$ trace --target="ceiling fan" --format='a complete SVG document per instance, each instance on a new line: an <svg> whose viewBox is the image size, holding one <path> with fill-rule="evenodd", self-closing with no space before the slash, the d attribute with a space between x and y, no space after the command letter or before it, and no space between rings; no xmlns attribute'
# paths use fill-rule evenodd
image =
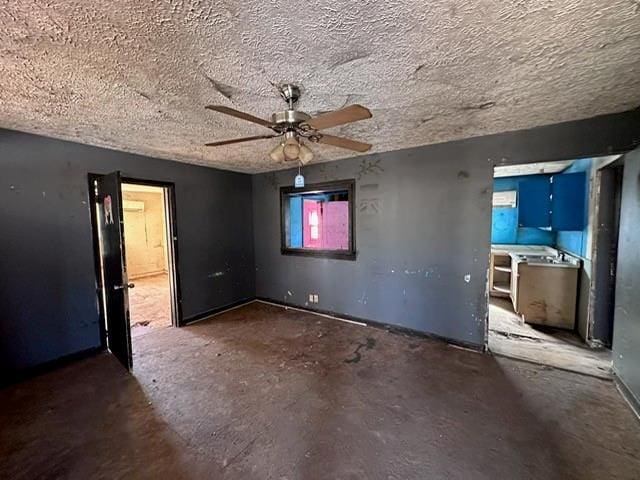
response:
<svg viewBox="0 0 640 480"><path fill-rule="evenodd" d="M270 151L269 155L271 159L278 162L299 160L303 164L308 163L313 157L313 152L303 143L302 139L315 143L325 144L360 152L367 152L373 145L346 138L325 134L321 130L365 119L371 118L372 114L367 108L356 104L345 107L335 111L324 113L314 117L294 108L300 97L300 89L294 84L285 84L278 87L279 92L288 105L288 110L272 114L270 121L221 105L209 105L204 108L255 123L273 130L274 134L247 137L208 143L205 146L220 146L262 139L283 137L282 141Z"/></svg>

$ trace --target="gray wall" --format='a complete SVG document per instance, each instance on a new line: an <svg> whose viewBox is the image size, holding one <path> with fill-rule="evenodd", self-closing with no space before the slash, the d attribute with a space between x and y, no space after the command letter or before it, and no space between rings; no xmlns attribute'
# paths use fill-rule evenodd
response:
<svg viewBox="0 0 640 480"><path fill-rule="evenodd" d="M619 377L634 397L636 402L640 402L640 242L640 149L625 156L620 221L616 286L613 343L614 368Z"/></svg>
<svg viewBox="0 0 640 480"><path fill-rule="evenodd" d="M581 121L363 157L305 167L306 183L356 178L356 237L358 256L356 261L321 259L280 255L279 186L292 185L294 170L256 175L253 179L254 233L257 296L282 302L400 326L477 346L484 346L487 305L485 297L490 235L493 165L578 158L627 151L636 144L640 117L638 111ZM308 293L319 293L319 304L307 305Z"/></svg>
<svg viewBox="0 0 640 480"><path fill-rule="evenodd" d="M356 179L356 237L358 256L356 261L284 256L280 255L279 186L291 185L294 172L260 175L253 178L257 283L257 296L304 306L309 293L319 293L317 308L361 318L398 325L474 344L482 344L484 340L485 292L487 256L480 246L489 241L490 229L492 172L485 162L466 157L454 161L442 155L425 158L424 148L310 167L304 170L307 183L352 178Z"/></svg>
<svg viewBox="0 0 640 480"><path fill-rule="evenodd" d="M100 345L100 338L88 196L88 173L106 173L120 169L124 176L175 183L177 208L179 264L184 317L189 318L212 309L254 296L254 275L250 176L156 159L0 129L0 379L17 371Z"/></svg>
<svg viewBox="0 0 640 480"><path fill-rule="evenodd" d="M250 176L155 159L0 129L0 376L98 346L100 342L91 235L87 174L121 170L125 176L172 182L176 185L179 261L184 317L191 317L257 295L303 306L308 292L320 293L318 308L403 326L482 346L487 303L484 299L489 237L492 164L565 159L627 151L637 144L640 116L637 111L576 122L319 165L304 169L309 181L343 178L357 178L357 228L359 257L356 262L280 256L278 187L292 182L292 171ZM257 272L254 267L253 236L256 242Z"/></svg>

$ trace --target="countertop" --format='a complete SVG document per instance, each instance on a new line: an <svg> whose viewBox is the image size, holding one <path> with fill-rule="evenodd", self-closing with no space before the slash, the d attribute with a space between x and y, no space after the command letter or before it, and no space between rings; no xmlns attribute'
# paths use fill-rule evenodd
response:
<svg viewBox="0 0 640 480"><path fill-rule="evenodd" d="M491 252L496 253L530 255L557 256L559 252L555 248L542 245L528 245L506 244L491 244Z"/></svg>
<svg viewBox="0 0 640 480"><path fill-rule="evenodd" d="M553 256L541 255L530 255L532 254L525 255L514 253L509 253L512 259L519 263L525 263L529 266L539 267L562 268L571 268L576 269L580 268L580 259L565 254L563 259L554 255Z"/></svg>

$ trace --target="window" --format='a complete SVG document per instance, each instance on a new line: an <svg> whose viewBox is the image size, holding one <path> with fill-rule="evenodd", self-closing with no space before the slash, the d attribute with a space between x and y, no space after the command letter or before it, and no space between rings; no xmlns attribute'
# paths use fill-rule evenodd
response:
<svg viewBox="0 0 640 480"><path fill-rule="evenodd" d="M355 259L355 245L353 224L354 180L336 182L311 185L302 188L288 187L281 188L281 207L282 253L286 254Z"/></svg>

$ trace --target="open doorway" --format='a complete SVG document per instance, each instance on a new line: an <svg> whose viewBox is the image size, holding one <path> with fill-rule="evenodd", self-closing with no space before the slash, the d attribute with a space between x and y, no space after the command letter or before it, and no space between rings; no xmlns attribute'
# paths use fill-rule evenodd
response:
<svg viewBox="0 0 640 480"><path fill-rule="evenodd" d="M133 338L159 328L167 327L172 325L170 255L170 241L168 227L169 221L168 204L166 200L166 187L134 183L122 183L122 189L126 268L129 280L136 286L129 291L129 301L131 332Z"/></svg>
<svg viewBox="0 0 640 480"><path fill-rule="evenodd" d="M611 377L611 332L613 328L613 297L615 290L615 271L618 221L620 206L621 177L617 156L519 165L495 167L491 235L491 251L488 288L489 294L488 349L496 354L606 378Z"/></svg>
<svg viewBox="0 0 640 480"><path fill-rule="evenodd" d="M119 171L104 175L89 175L91 213L94 242L96 281L98 288L98 301L101 319L102 346L109 349L128 370L133 366L133 338L164 327L179 326L181 319L177 267L177 245L174 192L172 184L129 179L122 180Z"/></svg>

